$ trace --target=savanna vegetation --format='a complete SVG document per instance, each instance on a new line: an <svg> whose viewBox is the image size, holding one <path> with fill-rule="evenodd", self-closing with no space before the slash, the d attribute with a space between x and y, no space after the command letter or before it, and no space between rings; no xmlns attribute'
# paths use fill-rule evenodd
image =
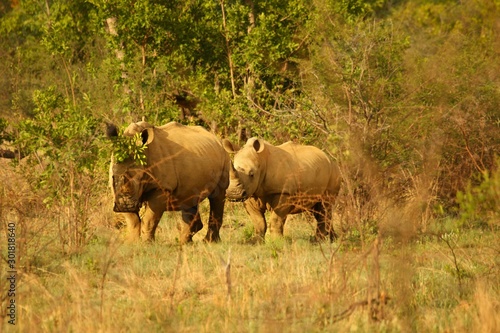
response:
<svg viewBox="0 0 500 333"><path fill-rule="evenodd" d="M38 332L96 331L239 332L498 332L500 328L500 158L500 1L496 0L244 0L124 1L120 0L0 0L0 273L1 331ZM106 121L123 126L143 118L156 125L172 121L200 125L239 144L256 135L276 144L291 140L320 147L339 163L343 182L336 209L335 227L339 237L335 242L311 243L315 220L306 213L288 220L284 239L267 239L265 244L247 244L253 228L240 203L227 203L220 244L202 243L203 230L189 246L178 245L178 213L165 213L154 244L126 244L113 212L108 185L108 165L114 147L105 137ZM16 325L9 324L8 242L11 225L15 225L16 285Z"/></svg>

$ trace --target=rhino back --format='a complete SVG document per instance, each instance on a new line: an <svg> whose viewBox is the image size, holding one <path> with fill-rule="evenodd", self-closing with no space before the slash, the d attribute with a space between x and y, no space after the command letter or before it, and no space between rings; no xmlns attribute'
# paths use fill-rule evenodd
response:
<svg viewBox="0 0 500 333"><path fill-rule="evenodd" d="M324 152L317 148L312 146L307 146L291 143L287 143L270 149L269 156L267 163L266 180L266 184L267 192L272 191L276 192L281 190L284 193L294 194L298 193L321 194L325 192L329 187L332 174L332 164Z"/></svg>
<svg viewBox="0 0 500 333"><path fill-rule="evenodd" d="M196 201L202 199L212 192L217 186L224 185L224 178L227 178L229 158L218 139L213 134L198 126L186 126L176 123L171 123L155 128L155 139L148 147L148 165L152 166L151 172L160 181L161 187L171 192L179 201L190 200Z"/></svg>

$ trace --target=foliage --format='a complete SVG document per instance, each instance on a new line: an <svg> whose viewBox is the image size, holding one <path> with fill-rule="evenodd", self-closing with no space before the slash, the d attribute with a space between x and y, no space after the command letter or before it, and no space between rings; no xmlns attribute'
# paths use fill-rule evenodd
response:
<svg viewBox="0 0 500 333"><path fill-rule="evenodd" d="M63 243L75 247L83 245L86 241L88 220L88 206L92 201L97 199L93 191L103 187L97 184L103 184L102 161L99 152L101 145L100 127L97 120L89 114L93 104L88 100L84 100L79 107L75 107L70 100L66 99L60 94L54 85L45 90L35 90L33 97L33 118L25 119L17 124L18 137L15 142L28 156L27 167L27 177L34 190L42 195L44 203L53 210L65 212L67 218L60 221L61 236Z"/></svg>
<svg viewBox="0 0 500 333"><path fill-rule="evenodd" d="M127 160L131 159L140 165L145 166L147 163L147 159L145 154L145 150L146 150L148 146L142 143L142 139L140 133L136 133L133 137L126 137L122 135L112 138L112 146L113 156L117 163L121 163Z"/></svg>
<svg viewBox="0 0 500 333"><path fill-rule="evenodd" d="M384 5L388 1L384 0L343 0L339 1L330 1L330 5L334 11L339 13L344 19L351 22L355 22L361 19L365 19L371 16Z"/></svg>
<svg viewBox="0 0 500 333"><path fill-rule="evenodd" d="M33 95L33 102L35 106L33 110L33 119L26 119L18 124L19 136L17 142L26 153L42 157L52 166L45 170L43 178L39 184L44 185L56 172L59 177L65 178L64 172L69 171L65 168L56 170L55 166L61 163L74 166L75 172L82 173L93 172L98 155L98 137L97 132L100 130L96 119L88 115L91 104L84 105L82 109L76 108L58 92L56 86L51 86L46 90L36 90ZM37 164L39 159L32 159Z"/></svg>
<svg viewBox="0 0 500 333"><path fill-rule="evenodd" d="M397 121L400 114L399 105L403 93L402 86L404 74L403 55L410 45L408 36L394 29L394 24L390 21L358 21L339 26L324 26L322 22L329 18L318 21L317 44L312 62L314 76L311 83L311 94L317 93L318 83L325 88L324 93L326 98L339 106L336 114L330 114L329 118L341 116L342 128L346 131L344 140L354 133L359 133L363 143L372 156L386 163L391 163L395 159L394 163L402 163L407 156L397 149L398 140L404 140L404 135L394 135L398 128L393 122ZM395 109L399 112L391 111ZM343 102L347 99L348 103Z"/></svg>
<svg viewBox="0 0 500 333"><path fill-rule="evenodd" d="M1 118L0 119L0 144L1 144L5 141L10 141L11 139L11 135L9 135L6 131L8 124L8 123L5 119Z"/></svg>
<svg viewBox="0 0 500 333"><path fill-rule="evenodd" d="M462 224L469 226L479 225L483 223L498 227L499 225L498 221L500 217L498 209L500 205L500 169L498 166L498 162L500 162L497 157L497 167L491 173L487 171L482 174L480 184L476 186L468 185L464 191L459 191L457 195L457 200L460 210L459 209Z"/></svg>

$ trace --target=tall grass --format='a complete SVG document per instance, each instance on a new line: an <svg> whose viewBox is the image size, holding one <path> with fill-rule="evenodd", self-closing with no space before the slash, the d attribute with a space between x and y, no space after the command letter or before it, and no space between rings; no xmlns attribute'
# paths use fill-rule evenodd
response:
<svg viewBox="0 0 500 333"><path fill-rule="evenodd" d="M495 230L443 228L439 229L434 226L444 224L439 220L427 221L428 229L424 232L411 231L412 237L402 237L400 232L388 232L384 224L419 224L421 216L407 206L381 210L383 214L373 215L376 230L363 229L363 237L352 220L343 219L351 224L336 242L311 243L310 239L315 233L313 218L307 214L294 216L287 221L284 238L268 238L264 244L252 245L244 243L252 225L241 204L227 203L225 221L221 233L222 242L218 244L203 244L204 229L194 237L194 244L179 246L177 224L182 222L178 213L166 213L160 223L155 244L125 244L123 232L112 227L110 209L107 205L94 209L90 223L93 232L86 245L77 250L68 252L61 244L57 224L32 194L23 191L22 182L2 168L1 215L2 230L0 244L5 244L5 222L14 217L21 226L17 242L24 245L18 255L18 323L14 328L2 316L1 331L36 332L61 332L74 331L105 332L129 331L222 332L407 332L497 332L500 326L499 231ZM2 282L6 274L4 262L6 249L2 249ZM0 293L4 310L6 290L2 283ZM208 213L208 205L204 203L201 210L203 221Z"/></svg>

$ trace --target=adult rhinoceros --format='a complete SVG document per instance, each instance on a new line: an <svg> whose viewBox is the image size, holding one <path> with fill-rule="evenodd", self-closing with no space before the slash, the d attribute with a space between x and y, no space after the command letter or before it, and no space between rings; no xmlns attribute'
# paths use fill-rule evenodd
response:
<svg viewBox="0 0 500 333"><path fill-rule="evenodd" d="M283 228L288 214L294 214L306 211L311 211L317 221L316 238L321 239L327 237L333 239L335 235L330 223L332 211L332 205L340 187L340 175L338 167L318 148L288 142L278 146L274 146L263 140L251 137L246 143L242 149L236 152L233 145L227 140L223 141L224 148L230 153L235 153L234 164L230 170L230 184L227 190L227 197L231 200L245 200L245 207L253 222L257 239L264 239L267 227L264 213L267 209L271 210L270 225L271 234L283 235Z"/></svg>
<svg viewBox="0 0 500 333"><path fill-rule="evenodd" d="M190 242L194 234L202 229L203 225L199 215L198 204L207 197L210 203L210 213L205 241L220 241L219 232L223 217L225 193L229 183L230 160L221 143L213 134L198 126L185 126L175 122L171 122L163 126L155 127L145 121L130 124L124 132L124 136L133 137L139 132L142 139L142 144L146 146L145 153L147 162L144 166L130 158L120 163L111 162L110 171L110 181L115 200L114 211L124 214L129 230L129 237L133 240L142 235L143 240L154 240L155 230L164 211L182 211L182 218L186 225L181 230L180 243ZM116 127L107 130L109 136L117 136ZM138 212L143 203L145 210L141 221Z"/></svg>

